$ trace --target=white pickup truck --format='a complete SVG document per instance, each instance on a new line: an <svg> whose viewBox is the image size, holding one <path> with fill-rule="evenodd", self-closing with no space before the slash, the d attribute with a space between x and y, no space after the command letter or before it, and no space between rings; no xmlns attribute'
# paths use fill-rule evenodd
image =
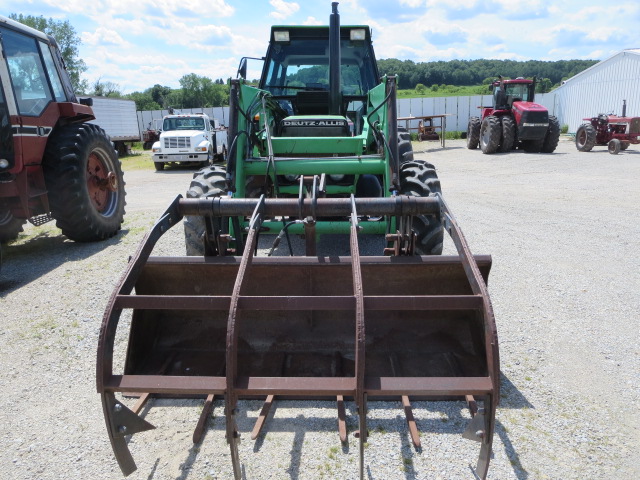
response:
<svg viewBox="0 0 640 480"><path fill-rule="evenodd" d="M227 129L219 126L218 120L212 120L205 114L172 114L164 117L159 140L152 145L152 157L157 171L163 170L166 163L178 162L185 163L196 163L206 166L216 161L221 162L225 161L227 149Z"/></svg>

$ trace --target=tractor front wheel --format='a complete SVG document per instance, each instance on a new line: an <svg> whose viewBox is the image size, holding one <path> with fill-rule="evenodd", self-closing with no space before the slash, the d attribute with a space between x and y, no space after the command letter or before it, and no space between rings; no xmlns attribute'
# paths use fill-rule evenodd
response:
<svg viewBox="0 0 640 480"><path fill-rule="evenodd" d="M610 154L616 155L620 152L621 148L621 143L619 139L618 139L613 138L608 144L608 150Z"/></svg>
<svg viewBox="0 0 640 480"><path fill-rule="evenodd" d="M595 144L596 140L596 131L594 127L589 123L583 124L577 129L575 140L577 150L583 152L587 152L591 151Z"/></svg>
<svg viewBox="0 0 640 480"><path fill-rule="evenodd" d="M419 160L407 162L400 167L400 193L404 195L423 197L427 197L441 192L441 185L433 165L427 162ZM442 225L436 218L429 215L418 215L413 218L413 228L417 233L416 249L418 254L427 255L438 255L442 254L444 233Z"/></svg>
<svg viewBox="0 0 640 480"><path fill-rule="evenodd" d="M43 169L48 190L51 213L62 233L72 240L81 242L102 240L113 236L120 230L125 211L125 184L120 162L109 138L104 131L96 125L84 123L67 125L59 128L48 142L43 161Z"/></svg>
<svg viewBox="0 0 640 480"><path fill-rule="evenodd" d="M515 139L516 131L515 122L511 116L506 115L501 118L502 136L502 141L499 148L499 152L510 152L513 148Z"/></svg>
<svg viewBox="0 0 640 480"><path fill-rule="evenodd" d="M14 216L9 209L2 209L0 212L0 243L5 243L15 239L19 233L23 231L23 225L27 222L23 219L19 219Z"/></svg>
<svg viewBox="0 0 640 480"><path fill-rule="evenodd" d="M553 116L549 116L549 126L542 145L541 152L544 153L550 153L554 152L558 144L560 135L560 125L557 117Z"/></svg>
<svg viewBox="0 0 640 480"><path fill-rule="evenodd" d="M201 199L219 197L225 195L226 179L226 173L225 169L217 166L211 166L198 170L194 175L187 192L187 198L196 198ZM204 256L204 239L206 232L205 222L203 216L185 216L184 223L186 254L190 256Z"/></svg>
<svg viewBox="0 0 640 480"><path fill-rule="evenodd" d="M479 144L481 123L480 118L473 116L475 117L470 117L468 125L467 134L467 149L477 149Z"/></svg>
<svg viewBox="0 0 640 480"><path fill-rule="evenodd" d="M502 133L502 129L500 120L497 116L489 115L482 122L480 132L480 145L481 149L484 154L491 154L496 152L500 144Z"/></svg>
<svg viewBox="0 0 640 480"><path fill-rule="evenodd" d="M401 165L407 162L414 160L414 156L411 141L411 137L409 132L406 127L402 127L398 126L398 142L399 164Z"/></svg>

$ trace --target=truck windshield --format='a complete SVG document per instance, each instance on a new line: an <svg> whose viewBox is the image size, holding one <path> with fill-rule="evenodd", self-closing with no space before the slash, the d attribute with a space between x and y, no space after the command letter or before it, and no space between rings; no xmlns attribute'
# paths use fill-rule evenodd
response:
<svg viewBox="0 0 640 480"><path fill-rule="evenodd" d="M205 123L203 118L197 117L186 117L184 118L168 118L164 119L162 131L180 130L205 130Z"/></svg>
<svg viewBox="0 0 640 480"><path fill-rule="evenodd" d="M327 38L315 39L307 39L293 40L287 44L271 44L265 75L261 88L270 91L275 95L295 95L298 90L329 90L329 42ZM352 42L348 39L341 39L341 90L344 95L363 95L377 85L377 78L373 53L369 44Z"/></svg>

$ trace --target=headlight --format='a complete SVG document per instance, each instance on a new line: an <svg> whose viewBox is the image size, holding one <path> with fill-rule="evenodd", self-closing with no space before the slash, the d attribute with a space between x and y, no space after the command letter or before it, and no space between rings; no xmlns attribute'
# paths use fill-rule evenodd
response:
<svg viewBox="0 0 640 480"><path fill-rule="evenodd" d="M207 151L207 147L195 147L195 151L198 152L205 152Z"/></svg>
<svg viewBox="0 0 640 480"><path fill-rule="evenodd" d="M161 148L157 147L152 149L153 153L161 153Z"/></svg>
<svg viewBox="0 0 640 480"><path fill-rule="evenodd" d="M5 159L0 159L0 168L4 169L8 167L9 165L9 161Z"/></svg>

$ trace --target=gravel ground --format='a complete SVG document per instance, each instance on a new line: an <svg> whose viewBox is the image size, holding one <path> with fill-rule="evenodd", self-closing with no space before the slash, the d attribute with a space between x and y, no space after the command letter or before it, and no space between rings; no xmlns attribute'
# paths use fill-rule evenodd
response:
<svg viewBox="0 0 640 480"><path fill-rule="evenodd" d="M563 138L555 154L541 155L516 152L488 156L465 149L463 141L449 141L445 150L431 142L415 143L416 157L427 159L437 166L446 201L456 216L474 253L492 253L494 264L489 284L500 338L502 390L489 479L637 479L640 475L636 456L640 445L640 352L637 344L640 319L640 262L638 252L640 233L640 152L634 147L614 157L601 148L589 153L578 153L570 140ZM4 261L0 275L0 462L2 479L114 479L123 478L112 454L95 385L95 359L98 331L106 302L143 234L175 195L185 191L193 171L126 171L128 208L124 228L117 237L101 244L77 244L67 240L53 227L28 227L17 242L3 249ZM359 445L353 435L344 446L337 437L335 404L327 402L277 402L265 434L251 442L248 434L262 406L257 400L240 402L241 457L246 479L357 478ZM368 419L371 432L366 450L367 479L472 479L479 444L461 438L469 416L462 402L415 402L414 411L424 446L418 451L411 446L400 402L370 403ZM225 442L222 400L218 399L203 443L194 447L190 440L203 401L154 400L142 413L158 429L133 436L129 446L139 466L132 479L226 479L232 477L229 450ZM183 255L182 228L174 228L158 243L156 255ZM346 411L349 431L356 430L357 416L352 402ZM450 241L444 251L453 252Z"/></svg>

